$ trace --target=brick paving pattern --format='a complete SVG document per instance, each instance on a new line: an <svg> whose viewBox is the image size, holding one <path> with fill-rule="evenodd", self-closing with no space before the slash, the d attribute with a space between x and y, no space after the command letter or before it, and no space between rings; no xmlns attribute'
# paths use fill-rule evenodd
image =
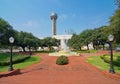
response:
<svg viewBox="0 0 120 84"><path fill-rule="evenodd" d="M0 78L0 84L120 84L120 79L116 79L105 76L102 72L102 71L87 63L86 61L86 57L90 56L92 55L91 54L81 54L81 56L73 56L69 57L69 64L67 65L60 66L55 64L56 62L57 57L49 56L47 55L49 54L37 54L35 55L40 56L42 57L42 61L39 63L33 65L23 70L21 70L21 74L5 77ZM100 53L92 54L93 55L99 55L104 54L104 52Z"/></svg>

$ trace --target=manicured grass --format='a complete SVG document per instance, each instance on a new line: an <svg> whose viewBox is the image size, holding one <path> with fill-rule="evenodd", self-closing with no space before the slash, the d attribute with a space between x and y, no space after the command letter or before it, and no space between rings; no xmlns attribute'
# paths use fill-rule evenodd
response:
<svg viewBox="0 0 120 84"><path fill-rule="evenodd" d="M9 62L10 58L10 53L0 53L0 62ZM13 56L13 61L19 59L23 58L28 55L25 55L17 53L13 53L12 58Z"/></svg>
<svg viewBox="0 0 120 84"><path fill-rule="evenodd" d="M120 52L115 52L113 55L113 61L114 65L120 66ZM103 61L104 59L104 62L110 63L110 55L109 54L105 54L107 55L100 56Z"/></svg>
<svg viewBox="0 0 120 84"><path fill-rule="evenodd" d="M100 57L101 56L92 56L87 58L87 62L93 65L94 66L95 66L100 69L103 70L108 70L109 72L110 64L103 61ZM115 72L120 74L120 67L118 66L114 66Z"/></svg>
<svg viewBox="0 0 120 84"><path fill-rule="evenodd" d="M27 59L31 57L28 55L17 53L13 53L12 58L12 63L14 64L22 62ZM0 53L0 66L6 66L10 64L9 61L10 63L10 53Z"/></svg>
<svg viewBox="0 0 120 84"><path fill-rule="evenodd" d="M13 63L13 68L16 69L23 69L33 64L37 63L41 61L41 58L36 56L31 56L31 57L20 63L14 64ZM8 71L9 70L9 66L0 66L0 72Z"/></svg>

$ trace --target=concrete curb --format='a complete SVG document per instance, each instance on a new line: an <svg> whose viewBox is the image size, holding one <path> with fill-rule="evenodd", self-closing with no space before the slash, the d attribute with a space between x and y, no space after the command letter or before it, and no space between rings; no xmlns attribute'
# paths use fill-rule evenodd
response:
<svg viewBox="0 0 120 84"><path fill-rule="evenodd" d="M20 69L16 69L12 71L8 71L6 72L0 73L0 78L10 76L16 75L20 74Z"/></svg>
<svg viewBox="0 0 120 84"><path fill-rule="evenodd" d="M115 74L117 73L113 74L112 74L107 71L102 71L102 72L105 76L113 79L120 80L120 74Z"/></svg>

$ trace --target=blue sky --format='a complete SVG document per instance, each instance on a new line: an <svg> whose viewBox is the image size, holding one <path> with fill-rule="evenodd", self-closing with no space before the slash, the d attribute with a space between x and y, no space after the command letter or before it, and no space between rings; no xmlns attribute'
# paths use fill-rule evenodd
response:
<svg viewBox="0 0 120 84"><path fill-rule="evenodd" d="M58 14L57 25L57 34L64 34L66 30L66 32L72 31L77 33L78 34L84 30L86 29L90 29L97 28L104 25L108 25L109 23L109 17L113 15L116 8L115 1L113 0L0 0L0 17L4 19L10 23L13 27L15 30L22 31L30 32L34 35L40 38L43 37L47 37L52 35L52 28L51 30L52 25L51 23L50 16L51 12L55 12Z"/></svg>

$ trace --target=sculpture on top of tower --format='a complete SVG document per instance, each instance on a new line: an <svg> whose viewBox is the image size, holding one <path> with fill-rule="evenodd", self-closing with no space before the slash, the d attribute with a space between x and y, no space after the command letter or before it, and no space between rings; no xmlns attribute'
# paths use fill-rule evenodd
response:
<svg viewBox="0 0 120 84"><path fill-rule="evenodd" d="M56 35L56 23L57 17L58 17L56 13L52 12L50 16L50 17L52 21L52 36Z"/></svg>

